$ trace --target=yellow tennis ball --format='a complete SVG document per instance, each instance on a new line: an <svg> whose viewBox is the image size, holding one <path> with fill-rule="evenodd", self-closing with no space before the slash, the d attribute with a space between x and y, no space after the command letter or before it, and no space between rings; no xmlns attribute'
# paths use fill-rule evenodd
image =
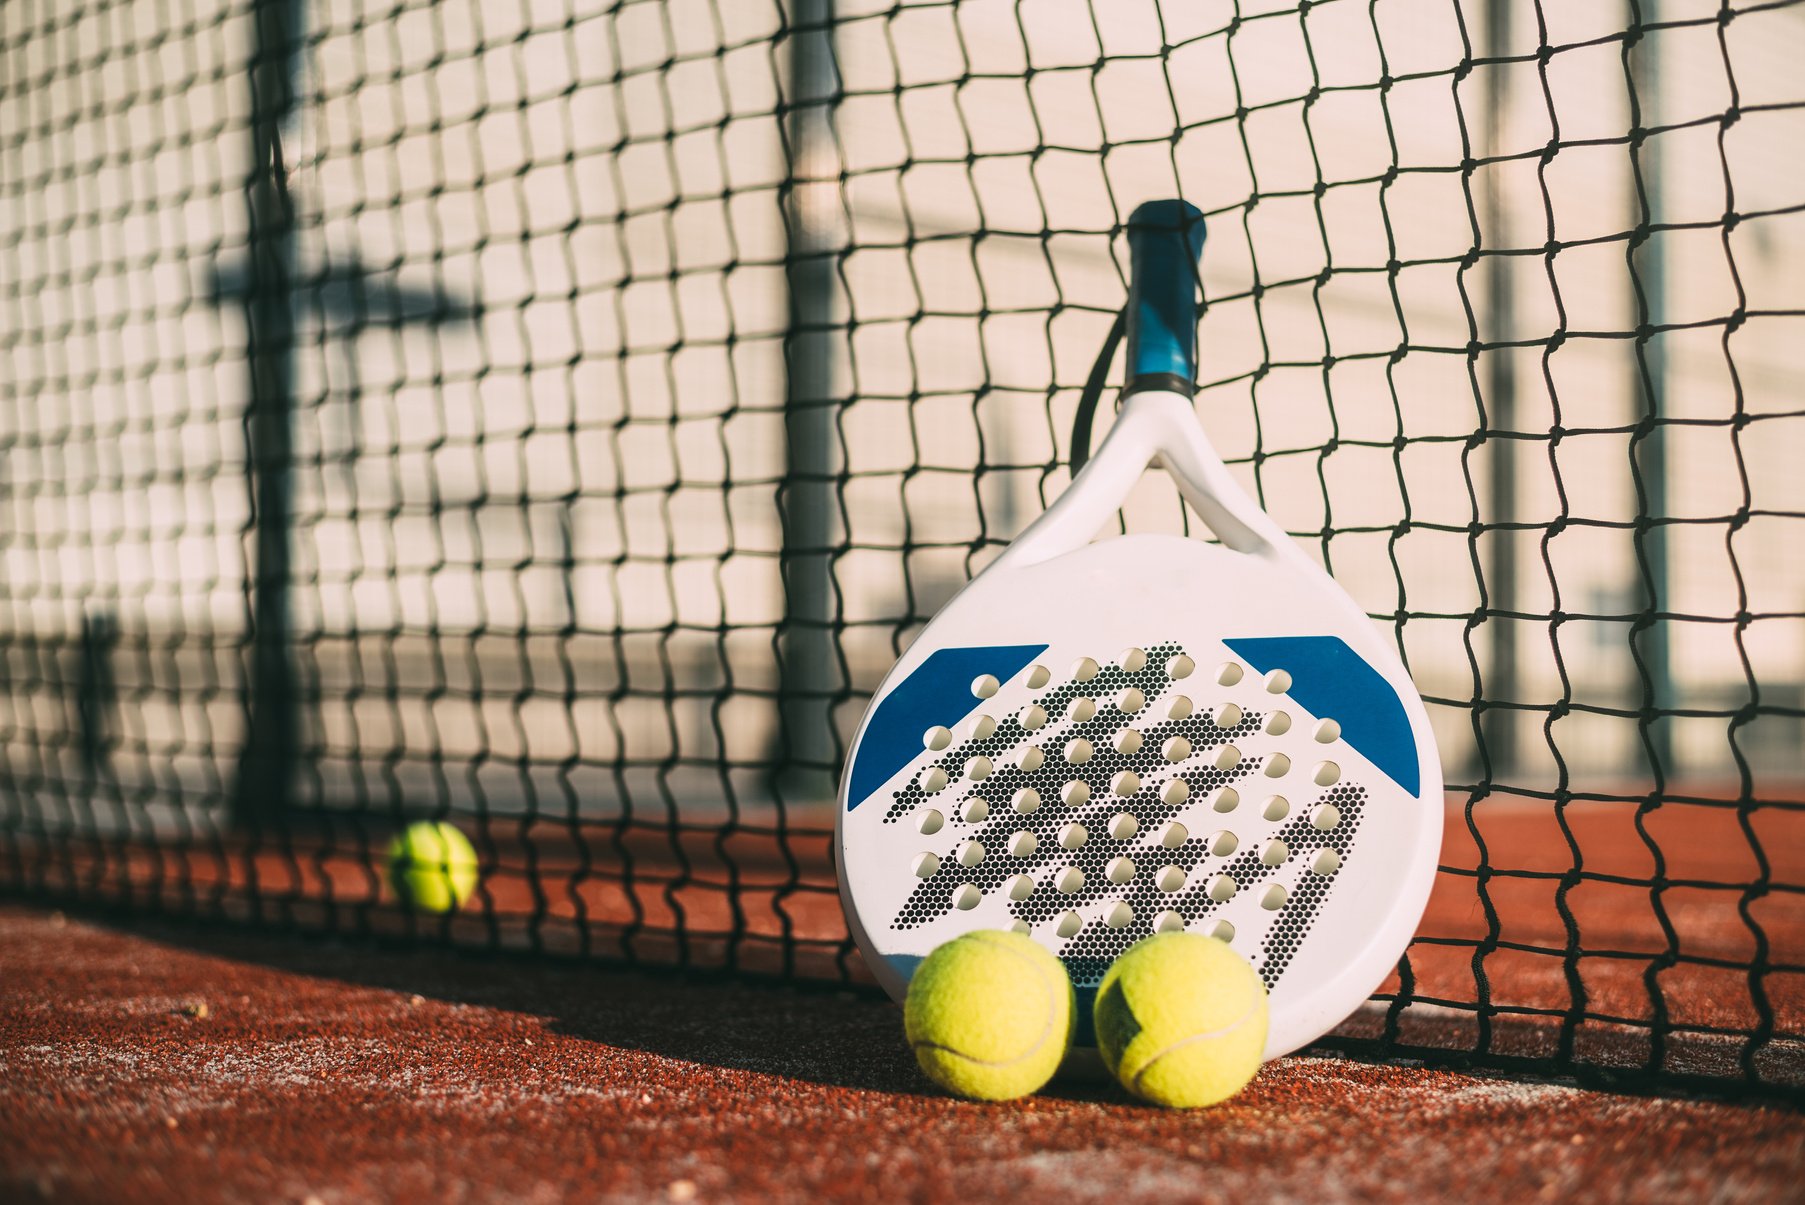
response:
<svg viewBox="0 0 1805 1205"><path fill-rule="evenodd" d="M939 946L916 969L905 1000L905 1032L922 1070L939 1085L958 1095L983 1100L1008 1100L1034 1092L1048 1082L1069 1050L1076 1014L1074 991L1064 967L1056 957L1026 936L1008 931L983 930L970 933Z"/></svg>
<svg viewBox="0 0 1805 1205"><path fill-rule="evenodd" d="M463 833L449 823L422 821L411 825L391 841L387 856L389 879L396 892L411 906L424 911L445 912L456 909L471 895L478 881L478 859L475 851Z"/></svg>
<svg viewBox="0 0 1805 1205"><path fill-rule="evenodd" d="M1136 943L1116 960L1100 983L1093 1013L1099 1051L1107 1067L1131 1093L1153 1103L1174 1107L1202 1107L1218 1103L1237 1093L1258 1071L1269 1026L1266 988L1250 964L1222 941L1195 933L1155 934Z"/></svg>

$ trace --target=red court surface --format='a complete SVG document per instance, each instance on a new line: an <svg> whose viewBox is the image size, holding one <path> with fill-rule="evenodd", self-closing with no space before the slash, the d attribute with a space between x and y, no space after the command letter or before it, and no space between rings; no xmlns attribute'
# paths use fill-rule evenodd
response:
<svg viewBox="0 0 1805 1205"><path fill-rule="evenodd" d="M23 905L0 906L0 1199L87 1201L453 1201L814 1199L1277 1200L1796 1200L1805 1170L1805 1120L1781 1105L1606 1094L1553 1084L1309 1057L1278 1060L1232 1103L1198 1114L1139 1107L1109 1084L1062 1084L1021 1103L978 1105L942 1097L913 1068L895 1007L867 994L351 943L147 921L105 922Z"/></svg>
<svg viewBox="0 0 1805 1205"><path fill-rule="evenodd" d="M1612 799L1580 799L1558 810L1545 801L1496 796L1472 806L1450 797L1439 877L1410 958L1412 1006L1397 1020L1404 1046L1485 1051L1508 1058L1549 1059L1563 1048L1586 1065L1634 1070L1654 1062L1678 1076L1745 1080L1744 1051L1757 1033L1753 1072L1768 1084L1805 1089L1805 838L1801 791L1739 807L1734 792L1674 792L1655 808ZM382 884L382 852L392 829L340 817L311 830L253 838L230 834L161 843L12 837L13 882L52 895L351 935L444 938L463 946L741 970L867 985L871 981L847 937L824 830L620 827L493 819L471 829L485 867L479 892L455 917L412 916L400 909ZM1343 1033L1375 1037L1379 1021L1371 1014L1354 1018Z"/></svg>

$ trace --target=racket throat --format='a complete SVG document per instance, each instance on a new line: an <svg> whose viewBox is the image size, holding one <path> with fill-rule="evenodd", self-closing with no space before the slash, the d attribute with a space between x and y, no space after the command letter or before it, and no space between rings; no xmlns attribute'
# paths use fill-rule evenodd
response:
<svg viewBox="0 0 1805 1205"><path fill-rule="evenodd" d="M1237 552L1291 561L1308 560L1238 484L1206 438L1196 416L1188 391L1145 387L1125 395L1119 414L1097 451L1053 505L1029 526L994 563L998 568L1023 568L1068 553L1091 542L1109 524L1148 468L1156 463L1168 473L1186 500L1225 546Z"/></svg>

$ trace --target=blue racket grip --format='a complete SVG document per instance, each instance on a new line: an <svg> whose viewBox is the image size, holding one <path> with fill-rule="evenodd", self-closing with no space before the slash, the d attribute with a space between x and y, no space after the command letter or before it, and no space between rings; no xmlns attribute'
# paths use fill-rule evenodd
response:
<svg viewBox="0 0 1805 1205"><path fill-rule="evenodd" d="M1127 232L1130 252L1130 286L1127 313L1127 383L1124 394L1146 389L1170 390L1190 395L1196 387L1196 307L1197 265L1206 235L1202 212L1185 201L1175 199L1144 202L1130 216Z"/></svg>

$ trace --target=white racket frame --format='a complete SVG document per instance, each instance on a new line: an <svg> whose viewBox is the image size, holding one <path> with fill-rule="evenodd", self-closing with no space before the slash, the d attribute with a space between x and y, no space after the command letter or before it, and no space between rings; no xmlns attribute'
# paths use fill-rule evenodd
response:
<svg viewBox="0 0 1805 1205"><path fill-rule="evenodd" d="M962 642L933 631L946 618L955 629L969 625L959 603L988 580L1024 573L1033 578L1037 567L1090 546L1152 464L1159 464L1223 546L1172 536L1117 536L1090 548L1107 562L1116 548L1124 557L1105 571L1125 573L1148 562L1149 543L1158 542L1177 559L1199 559L1261 579L1273 596L1262 605L1276 615L1295 609L1286 600L1307 591L1309 604L1329 606L1338 620L1335 632L1397 690L1415 738L1420 778L1407 848L1363 851L1364 861L1379 865L1364 872L1362 887L1331 892L1310 931L1317 944L1338 952L1292 969L1275 995L1265 1058L1275 1058L1316 1040L1362 1005L1395 966L1420 922L1436 874L1443 820L1442 774L1425 708L1398 656L1368 615L1244 491L1203 433L1191 399L1174 391L1144 390L1130 393L1095 455L1058 499L948 604L902 657L874 696L873 707L924 660L932 649ZM839 881L850 927L875 976L898 1000L907 990L907 978L871 938L857 910L850 878L860 857L845 845L850 768L859 753L856 738L838 800L835 835ZM1230 566L1216 558L1240 556L1258 564ZM1368 766L1368 781L1379 782L1379 772Z"/></svg>

